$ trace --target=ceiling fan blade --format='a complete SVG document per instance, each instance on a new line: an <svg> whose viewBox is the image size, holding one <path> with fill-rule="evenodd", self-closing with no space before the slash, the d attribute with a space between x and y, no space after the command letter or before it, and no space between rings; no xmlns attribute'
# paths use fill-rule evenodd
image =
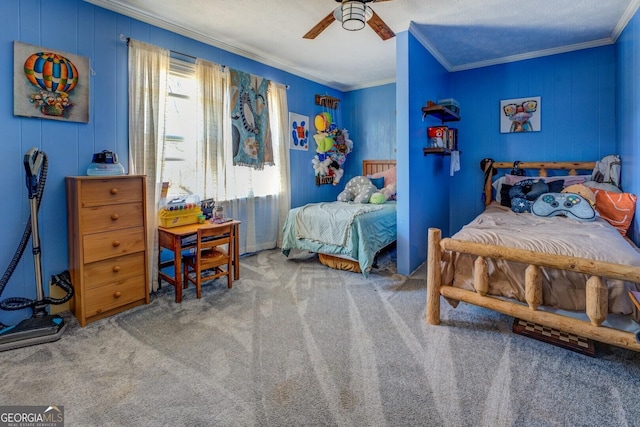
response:
<svg viewBox="0 0 640 427"><path fill-rule="evenodd" d="M302 38L309 39L314 39L331 24L336 20L333 11L325 17L308 32Z"/></svg>
<svg viewBox="0 0 640 427"><path fill-rule="evenodd" d="M372 16L368 22L369 26L377 33L382 40L386 40L390 38L395 37L395 33L389 28L374 10Z"/></svg>

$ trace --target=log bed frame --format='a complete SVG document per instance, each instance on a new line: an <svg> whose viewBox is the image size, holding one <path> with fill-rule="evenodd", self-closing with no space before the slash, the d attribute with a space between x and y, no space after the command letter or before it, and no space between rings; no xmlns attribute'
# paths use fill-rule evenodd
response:
<svg viewBox="0 0 640 427"><path fill-rule="evenodd" d="M487 308L508 315L616 346L640 352L640 333L636 334L601 325L608 315L608 290L602 278L608 278L640 283L640 267L636 267L562 255L555 255L494 245L488 245L442 237L440 229L430 228L428 234L426 320L429 324L436 325L440 324L440 310L441 296ZM590 322L549 312L539 310L542 299L542 284L541 267L571 271L585 274L589 277L585 287L586 305L585 310ZM506 260L528 264L524 277L526 305L514 300L508 300L488 295L489 285L489 274L485 258ZM474 264L473 283L476 292L441 284L441 261L444 250L477 256ZM547 176L547 169L557 169L568 170L570 175L576 175L578 170L592 170L596 162L522 162L517 166L521 169L539 168L538 176ZM492 171L488 168L513 168L513 162L495 162L485 164L485 181L484 186L485 206L492 202Z"/></svg>

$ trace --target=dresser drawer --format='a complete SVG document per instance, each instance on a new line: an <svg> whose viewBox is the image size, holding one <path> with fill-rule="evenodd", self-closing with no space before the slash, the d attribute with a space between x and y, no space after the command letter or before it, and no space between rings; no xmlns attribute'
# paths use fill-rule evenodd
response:
<svg viewBox="0 0 640 427"><path fill-rule="evenodd" d="M144 228L142 227L134 227L125 229L100 233L88 234L83 236L83 258L85 264L113 257L144 251L146 246Z"/></svg>
<svg viewBox="0 0 640 427"><path fill-rule="evenodd" d="M100 206L100 205L142 202L142 187L143 179L129 178L127 179L98 179L86 180L82 182L81 193L81 199L82 207Z"/></svg>
<svg viewBox="0 0 640 427"><path fill-rule="evenodd" d="M84 282L84 286L86 290L95 288L110 283L126 279L132 277L144 277L145 273L145 261L144 252L139 252L134 254L111 258L85 265L83 274Z"/></svg>
<svg viewBox="0 0 640 427"><path fill-rule="evenodd" d="M131 203L112 205L106 205L82 208L81 213L81 233L85 234L138 226L144 225L143 210L144 210L142 202Z"/></svg>
<svg viewBox="0 0 640 427"><path fill-rule="evenodd" d="M87 290L85 295L85 316L90 317L104 312L136 301L145 299L146 285L144 282L144 276L132 277L92 289Z"/></svg>

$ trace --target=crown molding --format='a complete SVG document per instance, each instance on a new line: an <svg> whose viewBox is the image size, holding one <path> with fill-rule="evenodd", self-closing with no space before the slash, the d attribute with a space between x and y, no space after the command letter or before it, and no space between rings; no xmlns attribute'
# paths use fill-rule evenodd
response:
<svg viewBox="0 0 640 427"><path fill-rule="evenodd" d="M451 72L453 68L452 66L440 52L439 50L435 48L421 31L417 27L413 21L409 24L409 31L419 42L447 71Z"/></svg>
<svg viewBox="0 0 640 427"><path fill-rule="evenodd" d="M585 49L599 47L616 43L609 38L559 47L530 52L522 54L507 56L490 60L482 61L454 66L450 71L455 72L490 66L503 64L525 60L532 59L575 51Z"/></svg>
<svg viewBox="0 0 640 427"><path fill-rule="evenodd" d="M155 26L226 51L261 63L314 82L341 91L349 90L349 86L334 82L327 81L314 75L308 74L272 58L265 57L254 52L238 48L227 43L205 35L201 33L176 24L144 11L121 3L115 0L83 0L85 2Z"/></svg>
<svg viewBox="0 0 640 427"><path fill-rule="evenodd" d="M610 37L615 42L629 22L633 17L636 13L640 5L640 0L632 0L629 4L622 16L613 30Z"/></svg>

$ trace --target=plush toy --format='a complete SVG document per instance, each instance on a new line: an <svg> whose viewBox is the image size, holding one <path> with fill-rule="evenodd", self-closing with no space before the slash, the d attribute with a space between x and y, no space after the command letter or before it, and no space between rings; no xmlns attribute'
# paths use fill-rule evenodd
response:
<svg viewBox="0 0 640 427"><path fill-rule="evenodd" d="M396 185L397 184L393 183L379 190L372 194L369 200L369 203L376 204L381 204L392 198L396 193Z"/></svg>
<svg viewBox="0 0 640 427"><path fill-rule="evenodd" d="M316 153L325 153L333 148L334 140L328 133L324 132L319 132L321 133L317 133L313 136L316 143Z"/></svg>
<svg viewBox="0 0 640 427"><path fill-rule="evenodd" d="M331 158L327 157L322 160L322 161L318 158L317 154L312 160L313 166L315 173L316 177L318 175L326 176L329 172L329 165L332 163Z"/></svg>
<svg viewBox="0 0 640 427"><path fill-rule="evenodd" d="M333 185L337 185L340 181L342 177L344 174L344 169L340 168L339 165L336 167L333 166L333 163L330 167L333 173ZM336 162L331 162L334 163Z"/></svg>
<svg viewBox="0 0 640 427"><path fill-rule="evenodd" d="M380 192L376 192L369 198L369 203L374 204L382 204L386 202L387 198L384 193Z"/></svg>
<svg viewBox="0 0 640 427"><path fill-rule="evenodd" d="M338 195L337 200L343 202L368 203L372 194L376 192L377 189L366 176L358 176L349 180L345 187L345 189Z"/></svg>

